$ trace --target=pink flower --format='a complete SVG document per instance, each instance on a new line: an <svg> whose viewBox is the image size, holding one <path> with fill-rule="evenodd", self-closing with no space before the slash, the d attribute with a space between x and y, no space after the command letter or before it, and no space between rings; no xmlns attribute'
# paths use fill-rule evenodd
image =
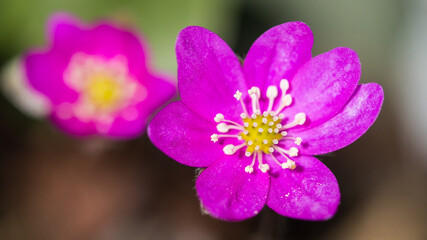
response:
<svg viewBox="0 0 427 240"><path fill-rule="evenodd" d="M272 28L257 39L250 49L242 67L232 50L215 34L201 27L188 27L179 34L176 47L178 66L178 77L181 100L170 104L157 114L150 124L148 133L153 143L170 157L185 165L206 168L196 179L196 189L202 205L211 216L221 219L232 221L247 219L259 213L265 204L278 213L288 217L307 220L323 220L331 218L335 213L340 201L340 194L338 184L332 172L320 161L312 156L334 151L348 145L365 133L378 116L383 100L383 90L377 83L358 84L361 72L358 56L353 50L346 48L337 48L313 58L311 52L313 37L308 25L300 22L290 22Z"/></svg>
<svg viewBox="0 0 427 240"><path fill-rule="evenodd" d="M56 14L48 21L48 35L50 43L47 49L31 51L23 57L23 64L27 79L31 86L50 101L50 118L58 127L70 134L79 136L98 135L114 138L129 138L137 136L144 132L148 117L175 94L175 85L165 77L151 70L148 63L149 58L146 52L146 45L138 35L132 31L120 28L111 23L102 22L92 26L81 23L71 16L64 14Z"/></svg>

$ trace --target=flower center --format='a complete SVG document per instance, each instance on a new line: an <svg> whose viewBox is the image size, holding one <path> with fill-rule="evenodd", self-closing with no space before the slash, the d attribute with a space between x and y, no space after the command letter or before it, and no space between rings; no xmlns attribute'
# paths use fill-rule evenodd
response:
<svg viewBox="0 0 427 240"><path fill-rule="evenodd" d="M64 73L64 81L69 87L77 92L79 96L76 102L63 104L59 106L58 115L62 118L66 119L74 116L83 121L95 121L109 126L117 114L122 114L124 118L135 118L136 110L128 107L145 99L147 95L147 90L141 83L131 76L129 72L126 58L119 55L110 59L95 55L88 55L84 53L77 53L73 55L67 68ZM122 112L126 108L128 112Z"/></svg>
<svg viewBox="0 0 427 240"><path fill-rule="evenodd" d="M99 108L107 108L114 105L122 98L122 92L120 86L115 79L108 75L104 74L96 74L88 81L87 88L85 93L92 104Z"/></svg>
<svg viewBox="0 0 427 240"><path fill-rule="evenodd" d="M266 112L266 114L262 115L254 115L255 118L249 117L243 119L244 125L244 131L240 133L240 135L247 145L246 152L252 154L256 151L261 151L266 154L270 154L270 153L275 150L271 147L276 143L284 136L279 132L282 125L280 124L281 120L277 117L274 117Z"/></svg>
<svg viewBox="0 0 427 240"><path fill-rule="evenodd" d="M211 135L211 141L216 142L221 138L236 138L244 142L239 145L228 144L223 149L224 153L228 155L232 155L242 148L246 147L245 152L246 157L252 157L252 163L245 168L246 172L251 173L255 170L253 168L258 159L258 167L263 173L267 172L270 168L271 161L276 164L280 165L283 169L295 169L296 163L290 159L298 155L298 148L294 147L286 149L281 145L287 141L293 141L295 145L300 145L303 140L299 137L295 137L289 136L286 130L305 123L306 117L305 113L300 113L296 114L293 121L283 125L282 122L286 119L282 111L292 103L292 98L290 94L286 94L289 87L289 82L284 78L280 83L281 95L279 101L274 102L278 96L278 88L275 86L269 86L267 90L266 95L269 100L267 109L261 113L259 101L261 95L258 87L253 87L247 92L251 99L252 110L252 114L249 113L243 100L241 91L237 91L234 97L241 103L243 111L240 116L242 119L243 125L233 121L226 120L222 113L218 113L213 120L218 123L217 127L218 133L223 133L234 132L234 134L215 134ZM263 154L267 154L272 157L269 164L263 162ZM273 106L277 107L273 111Z"/></svg>

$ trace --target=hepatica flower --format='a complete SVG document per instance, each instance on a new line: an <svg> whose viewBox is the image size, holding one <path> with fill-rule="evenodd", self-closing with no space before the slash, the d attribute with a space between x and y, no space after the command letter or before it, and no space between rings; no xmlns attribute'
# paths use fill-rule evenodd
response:
<svg viewBox="0 0 427 240"><path fill-rule="evenodd" d="M146 46L138 35L130 30L120 28L111 23L103 22L93 25L87 25L82 23L70 16L63 14L57 14L50 19L48 25L48 33L50 44L47 49L31 51L23 57L23 67L25 71L27 80L31 86L49 101L51 110L49 114L52 121L65 131L74 135L84 136L93 134L116 138L127 138L136 136L143 132L146 125L147 118L162 104L175 94L175 86L171 81L150 69L147 62Z"/></svg>
<svg viewBox="0 0 427 240"><path fill-rule="evenodd" d="M153 143L172 158L183 164L204 169L196 180L196 190L204 209L214 217L225 220L234 221L246 219L258 214L265 204L278 213L288 217L307 220L326 220L334 215L341 199L338 184L332 172L320 161L312 156L334 151L348 145L365 133L378 116L383 100L382 87L375 83L357 85L361 72L358 56L353 50L346 48L337 48L315 57L311 56L313 37L308 26L300 22L290 22L272 28L258 38L250 49L242 67L232 50L215 34L201 27L188 27L179 34L176 47L178 66L178 84L181 100L168 105L150 123L148 133Z"/></svg>

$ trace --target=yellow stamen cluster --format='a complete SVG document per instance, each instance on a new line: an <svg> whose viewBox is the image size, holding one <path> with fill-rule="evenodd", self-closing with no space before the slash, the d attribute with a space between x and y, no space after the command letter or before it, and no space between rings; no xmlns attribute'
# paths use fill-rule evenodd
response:
<svg viewBox="0 0 427 240"><path fill-rule="evenodd" d="M92 77L89 81L85 92L89 100L97 107L102 109L111 108L115 106L122 98L122 87L115 79L110 76L101 74L97 74Z"/></svg>
<svg viewBox="0 0 427 240"><path fill-rule="evenodd" d="M253 115L253 117L247 117L243 119L244 125L244 131L240 133L241 138L245 141L247 145L246 152L253 153L256 151L261 151L267 154L272 153L272 146L278 142L283 136L280 132L281 124L280 126L281 119L274 117L269 114L263 115Z"/></svg>

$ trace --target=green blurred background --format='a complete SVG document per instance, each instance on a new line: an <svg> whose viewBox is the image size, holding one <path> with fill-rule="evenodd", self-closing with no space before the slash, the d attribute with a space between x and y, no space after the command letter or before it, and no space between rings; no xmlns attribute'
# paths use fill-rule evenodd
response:
<svg viewBox="0 0 427 240"><path fill-rule="evenodd" d="M315 37L313 55L317 55L339 46L349 47L357 51L362 63L362 82L379 82L385 89L385 101L381 114L372 128L354 144L331 155L320 157L332 169L340 184L343 201L334 219L324 222L310 222L286 219L265 208L259 216L247 221L236 223L222 222L201 214L194 189L194 170L173 161L153 147L146 136L127 142L113 142L97 139L73 139L61 133L44 121L30 118L20 112L1 94L0 103L0 239L99 239L103 240L130 239L364 239L427 239L427 147L427 121L425 67L427 63L427 1L421 0L317 0L295 1L273 0L180 0L144 0L136 1L97 0L93 1L73 0L58 1L48 0L1 0L0 5L0 67L29 48L46 44L45 21L55 11L67 11L87 21L108 18L137 26L148 41L156 68L176 74L174 46L178 31L189 25L203 26L217 33L228 42L238 55L244 57L253 41L270 27L289 21L304 21L311 27Z"/></svg>

